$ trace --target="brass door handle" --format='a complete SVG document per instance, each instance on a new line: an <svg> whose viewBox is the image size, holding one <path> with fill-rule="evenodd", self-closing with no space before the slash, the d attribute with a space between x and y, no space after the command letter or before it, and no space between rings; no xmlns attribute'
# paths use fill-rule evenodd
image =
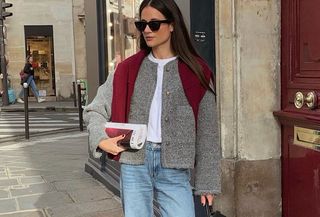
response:
<svg viewBox="0 0 320 217"><path fill-rule="evenodd" d="M313 91L310 92L306 94L308 95L305 97L305 101L308 108L312 109L316 107L317 103L317 97L315 92Z"/></svg>
<svg viewBox="0 0 320 217"><path fill-rule="evenodd" d="M296 92L294 100L294 103L295 107L299 109L303 107L304 101L304 94L303 96L302 92Z"/></svg>
<svg viewBox="0 0 320 217"><path fill-rule="evenodd" d="M314 109L320 106L318 103L320 102L320 94L315 91L308 92L305 97L302 92L298 91L300 92L296 92L294 100L294 104L296 108L301 109L305 103L309 109Z"/></svg>

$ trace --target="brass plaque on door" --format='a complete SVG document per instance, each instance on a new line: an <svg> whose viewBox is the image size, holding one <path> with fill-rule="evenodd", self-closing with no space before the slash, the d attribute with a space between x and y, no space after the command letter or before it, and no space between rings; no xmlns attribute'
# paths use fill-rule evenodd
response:
<svg viewBox="0 0 320 217"><path fill-rule="evenodd" d="M307 148L316 150L320 151L320 131L318 130L311 129L294 126L294 144L297 145Z"/></svg>

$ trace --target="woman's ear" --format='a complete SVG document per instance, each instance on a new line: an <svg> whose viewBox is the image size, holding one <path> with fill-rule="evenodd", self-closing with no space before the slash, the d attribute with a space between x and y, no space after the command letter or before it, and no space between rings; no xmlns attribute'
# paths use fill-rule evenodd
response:
<svg viewBox="0 0 320 217"><path fill-rule="evenodd" d="M173 27L173 23L170 23L169 26L170 32L173 32L174 28Z"/></svg>

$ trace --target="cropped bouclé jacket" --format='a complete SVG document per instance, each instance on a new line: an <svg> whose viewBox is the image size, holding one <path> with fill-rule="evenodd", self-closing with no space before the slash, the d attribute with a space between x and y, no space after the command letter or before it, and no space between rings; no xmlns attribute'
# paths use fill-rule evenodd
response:
<svg viewBox="0 0 320 217"><path fill-rule="evenodd" d="M181 63L178 59L165 64L163 79L162 98L161 133L162 137L161 152L161 163L163 167L172 168L190 169L194 168L195 182L195 194L212 193L219 194L221 190L220 177L220 167L221 153L215 97L213 93L209 91L205 91L195 111L194 105L191 106L192 100L192 94L201 83L186 86L186 82L181 81L189 78L186 76L182 77L184 72L178 71L186 69L186 67L180 67ZM112 110L112 105L114 82L114 76L118 76L122 73L128 73L131 67L137 67L132 65L138 58L142 58L134 83L128 83L127 85L132 87L133 92L129 99L130 104L128 113L125 121L132 123L148 124L149 112L156 85L157 74L157 64L151 61L140 52L122 62L117 68L115 74L110 74L106 82L99 87L97 94L93 101L84 110L84 119L86 123L89 134L89 145L94 157L100 157L101 153L97 152L98 143L102 140L108 138L104 130L104 126L106 122L111 120ZM120 159L120 163L133 164L144 164L144 158L145 150L142 149L136 152L122 152Z"/></svg>

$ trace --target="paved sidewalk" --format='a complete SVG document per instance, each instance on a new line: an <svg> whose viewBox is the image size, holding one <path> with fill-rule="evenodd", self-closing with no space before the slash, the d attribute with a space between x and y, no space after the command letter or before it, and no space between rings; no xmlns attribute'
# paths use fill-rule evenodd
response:
<svg viewBox="0 0 320 217"><path fill-rule="evenodd" d="M14 143L0 144L0 217L122 217L121 205L118 198L109 191L99 182L84 171L84 166L87 159L87 132L78 133L52 135L45 137L33 139L29 141Z"/></svg>
<svg viewBox="0 0 320 217"><path fill-rule="evenodd" d="M78 112L78 107L75 107L74 105L74 101L68 100L70 101L47 101L40 103L33 101L28 101L29 111L43 111L47 110L54 111L69 111ZM10 104L6 106L1 106L0 109L0 113L1 111L8 112L13 112L17 111L21 112L24 111L24 104L16 103L14 104ZM1 105L2 105L1 101L0 104Z"/></svg>

